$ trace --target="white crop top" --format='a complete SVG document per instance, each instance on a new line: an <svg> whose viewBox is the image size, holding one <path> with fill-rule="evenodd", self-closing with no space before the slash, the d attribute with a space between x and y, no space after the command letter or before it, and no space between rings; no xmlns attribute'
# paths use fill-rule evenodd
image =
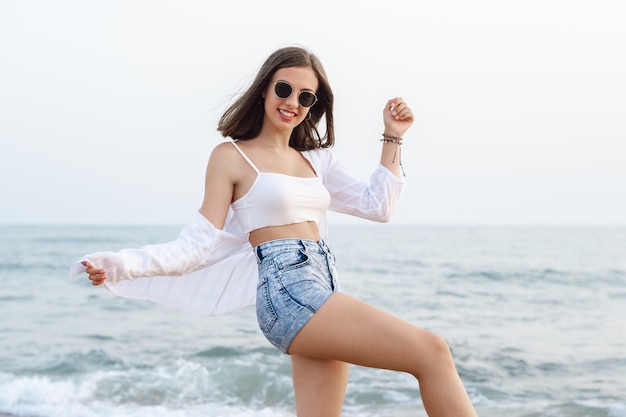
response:
<svg viewBox="0 0 626 417"><path fill-rule="evenodd" d="M278 173L261 172L234 142L231 142L243 157L257 173L256 179L248 192L242 197L232 203L231 207L244 232L247 233L264 227L285 225L310 221L318 223L330 205L330 195L317 173L315 177L296 177Z"/></svg>

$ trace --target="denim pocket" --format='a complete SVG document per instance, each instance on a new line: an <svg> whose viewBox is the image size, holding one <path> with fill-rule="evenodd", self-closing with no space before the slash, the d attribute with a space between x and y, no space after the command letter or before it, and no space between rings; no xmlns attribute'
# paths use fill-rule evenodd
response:
<svg viewBox="0 0 626 417"><path fill-rule="evenodd" d="M265 333L269 333L272 329L278 318L275 310L272 304L271 299L268 279L266 275L261 275L257 288L256 299L256 310L258 323L261 330Z"/></svg>
<svg viewBox="0 0 626 417"><path fill-rule="evenodd" d="M286 272L295 269L300 268L309 264L310 260L309 256L304 249L300 249L296 251L286 251L279 254L274 257L274 263L278 271L282 272Z"/></svg>

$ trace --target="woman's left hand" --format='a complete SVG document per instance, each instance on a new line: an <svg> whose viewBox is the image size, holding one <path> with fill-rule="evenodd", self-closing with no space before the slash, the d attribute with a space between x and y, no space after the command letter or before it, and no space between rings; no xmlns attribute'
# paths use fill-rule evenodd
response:
<svg viewBox="0 0 626 417"><path fill-rule="evenodd" d="M388 101L383 111L384 131L385 134L399 137L403 137L404 134L412 124L414 120L413 112L404 101L401 97L396 97Z"/></svg>

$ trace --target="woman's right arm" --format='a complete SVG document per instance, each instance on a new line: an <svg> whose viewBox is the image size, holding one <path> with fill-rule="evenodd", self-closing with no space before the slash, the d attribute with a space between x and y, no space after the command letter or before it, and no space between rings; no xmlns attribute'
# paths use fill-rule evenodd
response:
<svg viewBox="0 0 626 417"><path fill-rule="evenodd" d="M236 154L232 145L223 142L213 150L207 165L205 180L205 193L202 205L194 220L183 229L176 240L162 244L150 245L135 249L124 249L118 252L100 252L88 255L82 258L73 269L73 273L87 272L93 285L103 284L107 280L114 282L125 279L156 276L179 276L194 271L228 257L228 255L241 246L244 238L222 231L238 178Z"/></svg>
<svg viewBox="0 0 626 417"><path fill-rule="evenodd" d="M205 192L203 202L199 212L218 229L223 229L230 204L232 202L235 185L238 181L238 177L240 173L237 169L237 162L240 162L239 156L233 146L229 143L222 143L215 148L211 154L207 167L205 177Z"/></svg>

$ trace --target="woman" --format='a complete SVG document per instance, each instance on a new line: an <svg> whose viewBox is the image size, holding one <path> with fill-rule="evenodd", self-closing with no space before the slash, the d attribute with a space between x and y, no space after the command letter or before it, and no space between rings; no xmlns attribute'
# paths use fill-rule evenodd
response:
<svg viewBox="0 0 626 417"><path fill-rule="evenodd" d="M269 341L291 357L297 416L340 416L346 390L349 364L408 372L418 379L423 402L429 416L476 416L456 370L449 348L442 338L412 325L339 291L333 256L325 241L325 210L330 209L377 221L388 221L405 183L401 176L400 151L403 136L414 120L411 110L400 97L389 100L383 110L384 129L380 162L368 184L354 179L328 150L334 143L333 118L333 95L322 66L315 56L302 48L291 47L278 50L267 59L249 89L222 116L218 128L222 135L235 140L219 144L213 151L207 165L205 196L197 218L172 242L112 253L98 253L86 256L79 262L94 285L106 284L118 294L151 299L182 308L167 298L173 285L186 286L182 278L167 281L169 276L180 275L209 287L200 299L204 313L218 314L255 302L260 327ZM186 307L199 301L197 286L190 285L195 295L183 302ZM325 134L321 136L316 127L323 116L326 124Z"/></svg>

